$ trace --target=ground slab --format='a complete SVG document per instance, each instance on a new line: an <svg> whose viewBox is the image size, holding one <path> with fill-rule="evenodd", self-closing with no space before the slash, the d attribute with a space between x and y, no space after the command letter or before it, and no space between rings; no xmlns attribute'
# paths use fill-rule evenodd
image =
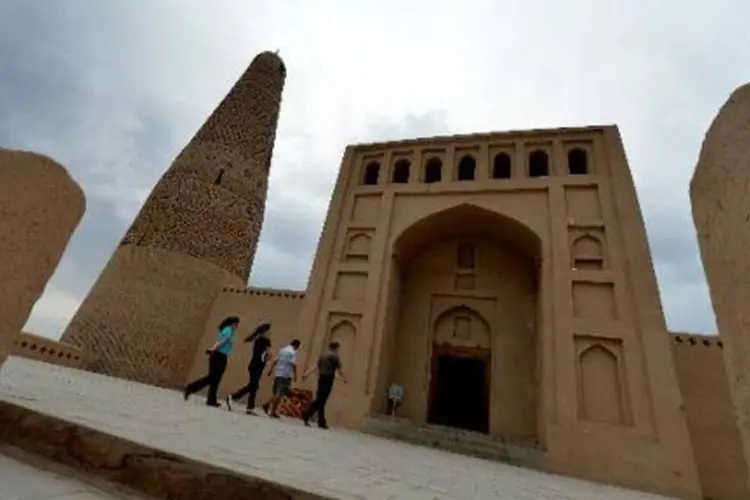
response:
<svg viewBox="0 0 750 500"><path fill-rule="evenodd" d="M253 417L203 406L199 398L186 404L179 393L149 386L11 356L0 371L0 439L15 446L135 488L154 497L185 499L206 498L225 498L419 500L423 499L576 500L656 500L664 497L521 468L364 435L346 430L326 431L304 427L297 421Z"/></svg>
<svg viewBox="0 0 750 500"><path fill-rule="evenodd" d="M0 500L143 500L144 498L119 486L111 484L94 477L88 477L61 465L43 460L17 449L5 446L0 448Z"/></svg>

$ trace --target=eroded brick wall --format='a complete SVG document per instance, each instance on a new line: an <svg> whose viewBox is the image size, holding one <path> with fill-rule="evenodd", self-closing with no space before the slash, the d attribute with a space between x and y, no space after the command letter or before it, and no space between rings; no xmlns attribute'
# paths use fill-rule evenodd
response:
<svg viewBox="0 0 750 500"><path fill-rule="evenodd" d="M728 380L722 352L724 345L718 336L672 334L671 346L689 430L704 497L719 500L747 500L750 496L747 486L747 473L736 416L733 410Z"/></svg>
<svg viewBox="0 0 750 500"><path fill-rule="evenodd" d="M247 70L158 182L101 275L64 334L64 341L84 346L89 353L87 367L98 372L162 386L175 387L182 384L189 369L212 303L223 287L242 287L248 279L262 225L269 171L286 71L281 59L273 53L262 53L254 59Z"/></svg>

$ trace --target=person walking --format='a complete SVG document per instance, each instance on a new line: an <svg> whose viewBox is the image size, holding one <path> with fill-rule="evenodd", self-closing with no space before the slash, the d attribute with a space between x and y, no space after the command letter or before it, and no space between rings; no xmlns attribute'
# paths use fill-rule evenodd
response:
<svg viewBox="0 0 750 500"><path fill-rule="evenodd" d="M273 388L273 395L262 407L266 414L274 418L279 418L277 411L282 398L288 395L291 389L292 382L297 380L297 352L302 344L299 340L294 339L290 344L280 349L276 357L272 362L268 372L268 377L275 373Z"/></svg>
<svg viewBox="0 0 750 500"><path fill-rule="evenodd" d="M209 355L208 374L203 377L188 384L184 391L184 399L187 401L190 396L208 386L209 387L206 401L206 405L217 407L221 406L217 400L217 394L219 386L227 365L228 356L231 352L233 345L235 333L240 321L239 317L231 316L223 320L218 327L217 340L213 346L205 352Z"/></svg>
<svg viewBox="0 0 750 500"><path fill-rule="evenodd" d="M316 397L311 406L302 413L302 418L305 425L308 427L313 416L317 413L318 417L318 427L324 429L328 429L325 414L325 407L332 391L336 374L340 376L345 384L347 381L341 369L341 361L339 355L339 350L340 344L337 342L331 342L326 350L320 357L317 364L303 375L303 380L316 371L318 372L318 377Z"/></svg>
<svg viewBox="0 0 750 500"><path fill-rule="evenodd" d="M243 342L253 342L251 361L248 366L249 380L248 384L232 394L226 397L226 405L231 412L231 403L241 400L247 394L247 399L246 414L255 415L254 411L257 393L259 388L261 378L268 359L271 342L268 336L271 327L270 323L261 323Z"/></svg>

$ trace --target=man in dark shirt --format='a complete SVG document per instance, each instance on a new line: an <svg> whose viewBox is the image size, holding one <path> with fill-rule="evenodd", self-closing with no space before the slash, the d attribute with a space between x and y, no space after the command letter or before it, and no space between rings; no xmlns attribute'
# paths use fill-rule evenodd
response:
<svg viewBox="0 0 750 500"><path fill-rule="evenodd" d="M249 376L249 383L245 386L226 398L227 407L231 410L231 402L239 400L247 394L248 395L246 413L253 415L254 411L256 396L259 388L260 380L268 359L271 342L268 336L271 327L270 323L261 323L244 342L253 342L252 355L248 368Z"/></svg>
<svg viewBox="0 0 750 500"><path fill-rule="evenodd" d="M346 384L346 379L341 369L341 361L338 353L340 345L338 342L330 342L328 349L320 357L317 365L304 374L302 378L306 378L315 371L318 371L318 380L316 397L311 406L303 412L302 417L305 425L309 426L310 419L317 413L318 415L318 427L324 429L328 428L325 416L325 407L332 390L337 372Z"/></svg>

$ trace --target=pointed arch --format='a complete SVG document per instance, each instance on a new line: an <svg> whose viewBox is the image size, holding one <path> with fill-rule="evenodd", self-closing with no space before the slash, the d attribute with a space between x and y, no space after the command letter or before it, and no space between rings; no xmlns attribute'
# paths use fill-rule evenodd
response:
<svg viewBox="0 0 750 500"><path fill-rule="evenodd" d="M536 262L541 261L541 239L530 227L515 218L468 203L460 203L422 218L401 231L395 239L393 247L394 256L403 262L407 261L422 248L437 240L458 237L468 234L482 234L500 241Z"/></svg>

